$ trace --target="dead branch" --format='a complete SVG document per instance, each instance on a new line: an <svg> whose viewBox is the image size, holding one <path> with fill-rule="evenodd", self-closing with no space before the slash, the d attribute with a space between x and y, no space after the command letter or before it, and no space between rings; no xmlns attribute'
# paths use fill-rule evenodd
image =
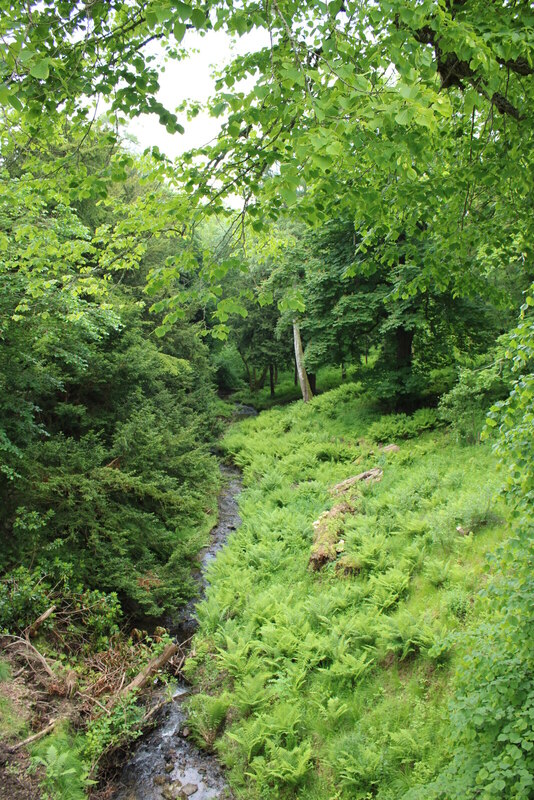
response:
<svg viewBox="0 0 534 800"><path fill-rule="evenodd" d="M108 715L112 712L101 703L94 697L90 695L85 694L77 690L76 695L88 700L94 703L98 706Z"/></svg>
<svg viewBox="0 0 534 800"><path fill-rule="evenodd" d="M14 752L29 744L42 738L52 731L58 723L62 721L60 718L58 718L49 723L45 728L22 741L11 747L9 751Z"/></svg>
<svg viewBox="0 0 534 800"><path fill-rule="evenodd" d="M27 650L27 655L31 655L35 660L39 662L49 677L54 679L57 677L44 657L27 639L16 636L12 636L16 640L5 646L7 648L20 646Z"/></svg>
<svg viewBox="0 0 534 800"><path fill-rule="evenodd" d="M26 629L25 634L27 639L32 638L36 635L38 629L53 613L56 609L56 605L53 605L48 609L35 620L33 624Z"/></svg>
<svg viewBox="0 0 534 800"><path fill-rule="evenodd" d="M372 482L376 482L381 480L383 474L381 468L373 468L369 470L347 479L336 485L329 490L330 494L336 495L345 493L347 491L355 484L361 481Z"/></svg>
<svg viewBox="0 0 534 800"><path fill-rule="evenodd" d="M150 661L140 673L125 687L118 693L117 698L123 696L129 692L144 688L148 683L154 674L159 670L174 656L178 649L178 645L174 643L167 645L160 655Z"/></svg>

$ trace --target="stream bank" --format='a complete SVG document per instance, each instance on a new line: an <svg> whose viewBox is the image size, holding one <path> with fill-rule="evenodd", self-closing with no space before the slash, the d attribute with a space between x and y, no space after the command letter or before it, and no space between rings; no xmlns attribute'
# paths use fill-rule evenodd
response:
<svg viewBox="0 0 534 800"><path fill-rule="evenodd" d="M214 755L201 750L188 738L187 717L183 703L189 693L189 688L185 681L179 681L172 700L166 704L158 715L156 727L141 739L123 768L116 785L116 790L112 796L113 800L177 800L190 797L194 800L229 800L232 796L225 779L224 772ZM222 489L218 499L218 523L211 531L209 544L199 553L199 568L196 576L199 586L199 596L186 605L178 620L169 622L168 626L173 636L179 641L183 642L192 636L197 626L195 611L197 604L202 600L207 584L206 569L226 542L229 536L241 523L238 509L237 498L242 488L241 473L236 467L221 463ZM246 406L236 407L236 419L257 414L253 408Z"/></svg>

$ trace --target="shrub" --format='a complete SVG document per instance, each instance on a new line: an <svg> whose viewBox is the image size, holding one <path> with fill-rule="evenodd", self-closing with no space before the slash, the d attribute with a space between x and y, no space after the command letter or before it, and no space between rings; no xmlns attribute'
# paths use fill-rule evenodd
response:
<svg viewBox="0 0 534 800"><path fill-rule="evenodd" d="M86 732L83 753L84 757L91 763L93 769L106 751L111 748L129 743L138 738L143 733L139 726L144 713L143 707L137 704L135 694L128 694L118 701L113 707L109 714L103 714L91 721Z"/></svg>
<svg viewBox="0 0 534 800"><path fill-rule="evenodd" d="M374 795L374 788L379 784L383 771L382 767L383 761L382 755L375 745L360 733L350 733L333 742L329 762L343 788L350 790L352 798L366 798Z"/></svg>
<svg viewBox="0 0 534 800"><path fill-rule="evenodd" d="M468 594L460 589L456 588L450 590L447 594L445 600L447 610L460 621L464 621L470 611L471 605L470 599Z"/></svg>
<svg viewBox="0 0 534 800"><path fill-rule="evenodd" d="M373 575L370 580L372 588L371 598L376 607L382 610L386 610L394 606L407 591L410 579L410 575L403 571L397 568L392 568L384 573L377 575Z"/></svg>
<svg viewBox="0 0 534 800"><path fill-rule="evenodd" d="M236 347L232 343L226 342L219 350L212 354L211 360L215 371L215 380L218 388L224 391L230 391L235 390L244 386L244 370L242 360Z"/></svg>
<svg viewBox="0 0 534 800"><path fill-rule="evenodd" d="M432 585L438 588L444 585L449 580L450 574L450 564L439 559L430 559L426 562L423 572Z"/></svg>
<svg viewBox="0 0 534 800"><path fill-rule="evenodd" d="M424 408L417 411L411 416L404 414L393 414L385 416L370 426L369 431L369 436L373 441L381 443L393 442L399 439L406 439L415 438L425 431L431 430L437 427L442 423L435 409Z"/></svg>
<svg viewBox="0 0 534 800"><path fill-rule="evenodd" d="M410 656L418 653L422 650L431 646L433 642L430 627L406 611L402 611L396 615L385 620L380 645L385 653L392 653L402 661Z"/></svg>
<svg viewBox="0 0 534 800"><path fill-rule="evenodd" d="M439 404L439 416L448 423L456 435L458 440L470 443L476 443L480 441L481 434L484 427L486 415L493 402L506 396L509 388L503 378L496 363L484 369L461 369L457 382L450 391L443 395Z"/></svg>
<svg viewBox="0 0 534 800"><path fill-rule="evenodd" d="M409 793L404 800L437 800L446 797L450 800L472 800L482 797L492 800L524 800L531 797L534 787L534 650L532 640L532 616L534 609L534 591L531 572L532 550L532 527L525 532L524 540L515 540L508 544L499 560L501 576L493 579L483 596L487 616L476 628L460 633L459 639L465 654L455 675L455 695L451 707L452 757L435 781Z"/></svg>

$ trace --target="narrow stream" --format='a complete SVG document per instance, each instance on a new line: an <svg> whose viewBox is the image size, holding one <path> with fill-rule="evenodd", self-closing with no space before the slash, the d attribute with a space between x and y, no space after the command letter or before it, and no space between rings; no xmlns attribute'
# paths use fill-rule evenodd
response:
<svg viewBox="0 0 534 800"><path fill-rule="evenodd" d="M182 703L190 691L185 682L179 682L173 700L166 705L158 718L157 728L142 738L122 770L113 800L177 800L190 797L194 800L225 800L232 797L225 780L224 773L214 755L203 752L188 738L187 719ZM209 545L201 551L199 560L200 566L197 577L200 587L200 599L204 593L207 582L205 576L206 568L226 542L228 537L241 523L236 499L241 490L241 474L237 468L221 464L223 486L218 501L218 523L211 532ZM172 634L182 641L190 637L196 628L195 609L199 597L186 606L179 619L170 626ZM254 415L255 410L246 406L236 408L236 418Z"/></svg>

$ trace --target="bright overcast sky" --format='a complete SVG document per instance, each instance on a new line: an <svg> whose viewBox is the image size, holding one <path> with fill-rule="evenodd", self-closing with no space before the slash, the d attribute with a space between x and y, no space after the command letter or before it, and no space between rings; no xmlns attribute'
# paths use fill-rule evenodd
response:
<svg viewBox="0 0 534 800"><path fill-rule="evenodd" d="M214 80L210 77L213 71L219 69L230 62L233 56L255 51L269 44L268 32L255 30L234 41L222 31L208 31L204 37L189 31L184 40L184 45L189 50L197 50L181 62L169 62L164 65L165 71L160 74L160 91L157 98L172 112L185 98L205 102L214 92ZM138 140L141 150L151 146L156 146L169 157L173 158L185 151L197 146L202 146L217 135L222 118L212 119L206 114L201 114L189 122L180 113L179 121L185 128L185 134L168 134L155 115L146 115L133 120L128 126L128 132Z"/></svg>

